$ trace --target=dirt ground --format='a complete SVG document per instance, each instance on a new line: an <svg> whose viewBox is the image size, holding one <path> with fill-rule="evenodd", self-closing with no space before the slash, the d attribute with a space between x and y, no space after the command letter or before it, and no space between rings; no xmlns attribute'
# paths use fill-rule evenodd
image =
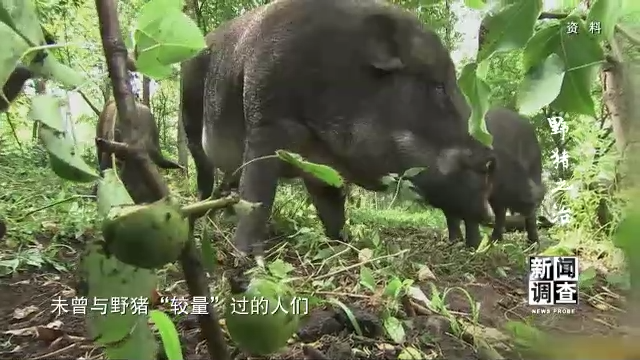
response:
<svg viewBox="0 0 640 360"><path fill-rule="evenodd" d="M340 293L341 300L351 308L363 327L370 330L366 336L356 336L349 322L335 309L314 309L298 331L296 340L284 351L271 359L302 359L304 350L317 349L328 358L355 359L396 359L403 346L410 344L419 348L430 359L487 359L492 357L481 352L473 336L453 336L450 321L413 301L408 301L402 313L407 325L406 344L395 344L383 336L382 324L378 315L382 309L370 296L353 293ZM102 359L101 349L94 346L86 334L83 315L69 313L57 314L53 311L52 303L58 298L71 298L75 295L73 274L58 272L52 269L41 268L37 271L16 273L11 278L2 278L0 285L0 358L33 359ZM583 294L574 314L533 314L534 310L526 304L526 275L499 277L489 271L479 269L472 278L460 276L434 266L433 276L418 285L428 297L432 298L430 282L440 288L463 287L480 306L476 327L484 339L493 338L498 342L507 341L500 330L509 320L524 321L551 333L574 334L612 334L618 326L618 316L622 313L622 299L605 286L595 286L589 294ZM192 316L176 318L185 359L208 359L206 347L200 337L196 319ZM473 311L466 293L453 291L446 298L447 310L454 316L468 318ZM181 286L174 286L169 289L161 289L161 294L167 296L185 294ZM77 261L78 250L60 253L68 261ZM520 358L519 354L505 350L507 358ZM237 350L232 355L237 359L243 357ZM447 244L439 241L441 250L446 250ZM430 259L436 264L443 259ZM472 330L465 330L464 334L473 334Z"/></svg>

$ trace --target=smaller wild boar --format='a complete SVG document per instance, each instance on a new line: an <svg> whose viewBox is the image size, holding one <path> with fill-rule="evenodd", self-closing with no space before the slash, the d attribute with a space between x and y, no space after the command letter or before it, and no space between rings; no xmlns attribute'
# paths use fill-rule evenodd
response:
<svg viewBox="0 0 640 360"><path fill-rule="evenodd" d="M495 108L488 111L485 117L487 128L493 137L493 146L496 158L496 168L493 175L492 190L489 198L489 202L495 215L495 219L491 240L502 240L505 227L506 213L507 209L514 213L520 213L525 219L525 227L530 243L538 242L538 236L536 220L536 212L545 194L546 190L542 182L542 168L541 149L533 126L528 119L511 110L500 108ZM465 220L466 236L467 245L477 247L480 242L479 226L477 222ZM454 216L450 216L445 212L450 240L462 239L460 228L461 219Z"/></svg>
<svg viewBox="0 0 640 360"><path fill-rule="evenodd" d="M182 166L173 161L166 158L161 153L159 141L159 131L153 115L148 107L141 103L136 102L138 113L137 121L129 131L123 129L117 118L117 110L115 100L110 100L105 105L99 117L96 132L96 137L122 142L146 149L151 160L159 167L165 169L182 169ZM130 164L122 163L119 168L120 177L126 186L128 191L136 203L151 202L157 200L142 183L138 169L132 168ZM101 172L111 167L111 157L98 151L97 156ZM116 132L111 134L113 128Z"/></svg>

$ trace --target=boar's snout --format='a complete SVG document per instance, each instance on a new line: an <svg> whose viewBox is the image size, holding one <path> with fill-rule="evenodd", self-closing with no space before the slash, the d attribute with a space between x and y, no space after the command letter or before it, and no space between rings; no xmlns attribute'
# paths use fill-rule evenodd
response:
<svg viewBox="0 0 640 360"><path fill-rule="evenodd" d="M432 170L421 173L412 180L416 189L426 202L450 215L460 219L466 219L477 222L485 222L493 219L494 215L489 202L493 180L493 173L495 169L495 158L492 151L488 149L475 150L463 149L448 149L441 151L436 166Z"/></svg>

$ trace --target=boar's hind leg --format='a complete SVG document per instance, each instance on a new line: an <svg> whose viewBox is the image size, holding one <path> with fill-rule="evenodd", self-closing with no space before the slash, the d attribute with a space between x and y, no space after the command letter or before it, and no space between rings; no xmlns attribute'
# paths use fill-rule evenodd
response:
<svg viewBox="0 0 640 360"><path fill-rule="evenodd" d="M492 240L502 241L505 227L506 217L506 208L498 206L493 206L493 209L495 217L494 225L491 237Z"/></svg>
<svg viewBox="0 0 640 360"><path fill-rule="evenodd" d="M479 224L477 222L465 221L465 237L466 241L465 242L468 247L477 249L480 245L481 239L479 228Z"/></svg>
<svg viewBox="0 0 640 360"><path fill-rule="evenodd" d="M346 195L344 187L336 187L323 183L316 179L304 178L305 186L320 219L325 229L326 236L331 239L343 240L343 229L345 222L345 207Z"/></svg>
<svg viewBox="0 0 640 360"><path fill-rule="evenodd" d="M539 238L537 228L536 219L536 215L535 211L531 211L525 218L525 227L527 232L528 240L531 243L535 243L539 242Z"/></svg>
<svg viewBox="0 0 640 360"><path fill-rule="evenodd" d="M277 126L268 125L256 127L250 130L246 141L243 161L245 165L241 175L239 187L240 197L246 201L259 203L263 205L248 214L241 215L234 236L234 244L239 251L244 254L257 256L262 255L266 224L271 212L277 186L278 179L282 163L276 158L257 159L273 154L280 148L286 148L286 141L282 135L287 133Z"/></svg>
<svg viewBox="0 0 640 360"><path fill-rule="evenodd" d="M460 219L454 217L445 213L446 220L447 224L448 234L449 240L453 242L455 241L462 240L462 233L460 229Z"/></svg>

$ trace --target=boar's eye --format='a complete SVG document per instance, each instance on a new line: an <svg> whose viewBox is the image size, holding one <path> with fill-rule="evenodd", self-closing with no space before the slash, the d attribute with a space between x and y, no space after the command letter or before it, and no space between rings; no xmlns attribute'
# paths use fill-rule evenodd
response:
<svg viewBox="0 0 640 360"><path fill-rule="evenodd" d="M444 83L437 82L439 83L434 83L434 89L437 95L444 95L446 94L445 87Z"/></svg>

